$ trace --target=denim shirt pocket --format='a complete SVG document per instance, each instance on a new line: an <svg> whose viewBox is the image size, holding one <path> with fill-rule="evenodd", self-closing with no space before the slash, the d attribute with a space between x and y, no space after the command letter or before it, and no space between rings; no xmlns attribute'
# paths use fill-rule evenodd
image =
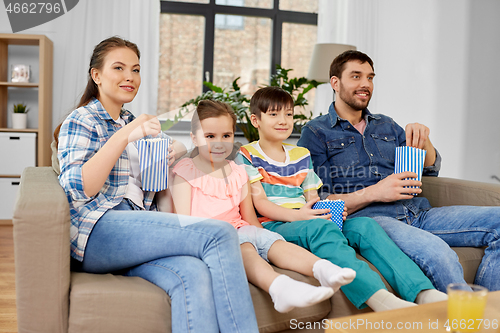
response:
<svg viewBox="0 0 500 333"><path fill-rule="evenodd" d="M328 154L328 158L331 165L343 169L348 168L354 166L359 163L359 155L355 143L355 137L345 137L328 141L327 142Z"/></svg>
<svg viewBox="0 0 500 333"><path fill-rule="evenodd" d="M381 157L393 163L395 159L396 137L394 135L384 134L375 134L374 132L371 136L376 145Z"/></svg>

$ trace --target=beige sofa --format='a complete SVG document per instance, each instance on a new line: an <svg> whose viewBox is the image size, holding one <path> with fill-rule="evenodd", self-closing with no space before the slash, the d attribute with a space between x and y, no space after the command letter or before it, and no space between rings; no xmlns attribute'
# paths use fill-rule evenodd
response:
<svg viewBox="0 0 500 333"><path fill-rule="evenodd" d="M70 221L68 204L64 193L58 182L56 174L50 166L24 169L13 219L16 271L16 284L19 333L33 332L50 333L73 332L83 333L114 332L170 332L170 299L163 290L140 278L109 275L101 275L71 272L70 267L69 229ZM267 293L250 285L251 292L259 326L261 332L296 331L288 329L299 327L298 323L307 323L369 311L369 309L357 310L348 301L342 292L338 292L328 301L306 308L296 309L286 314L276 312ZM500 185L486 184L442 178L425 178L423 187L424 193L434 206L457 204L490 205L500 205ZM464 267L466 279L472 282L484 249L466 248L455 248ZM297 279L317 284L316 280L297 273L276 269Z"/></svg>

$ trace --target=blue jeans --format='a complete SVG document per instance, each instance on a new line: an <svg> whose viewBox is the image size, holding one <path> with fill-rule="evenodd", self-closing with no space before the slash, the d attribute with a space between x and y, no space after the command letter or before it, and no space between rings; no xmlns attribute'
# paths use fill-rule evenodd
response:
<svg viewBox="0 0 500 333"><path fill-rule="evenodd" d="M171 298L172 317L172 332L258 332L256 318L242 261L239 243L235 229L229 224L225 222L151 211L136 211L133 204L124 201L114 209L107 211L99 220L92 231L86 247L83 263L83 270L90 273L105 273L128 269L124 275L141 277L164 289Z"/></svg>
<svg viewBox="0 0 500 333"><path fill-rule="evenodd" d="M426 211L422 211L416 216L408 210L402 220L384 216L373 217L386 232L389 236L409 257L413 259L429 278L437 289L445 292L448 283L464 282L463 271L456 254L450 247L482 247L487 246L484 256L476 274L475 283L486 287L491 291L500 290L500 207L449 206L430 209Z"/></svg>

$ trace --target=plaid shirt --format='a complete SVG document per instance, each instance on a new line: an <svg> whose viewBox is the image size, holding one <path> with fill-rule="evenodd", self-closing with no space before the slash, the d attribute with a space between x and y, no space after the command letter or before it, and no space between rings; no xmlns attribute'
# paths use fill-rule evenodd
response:
<svg viewBox="0 0 500 333"><path fill-rule="evenodd" d="M83 191L82 166L107 142L110 137L120 129L121 125L114 121L98 100L94 98L91 102L73 111L63 123L59 134L58 155L61 170L59 181L65 192L69 202L71 219L70 231L72 256L82 262L86 245L92 229L101 216L108 210L119 204L125 195L129 181L129 160L126 150L123 151L101 189L96 195L89 197ZM144 192L144 206L148 211L157 209L153 204L154 192ZM129 111L122 109L120 115L127 125L136 118Z"/></svg>

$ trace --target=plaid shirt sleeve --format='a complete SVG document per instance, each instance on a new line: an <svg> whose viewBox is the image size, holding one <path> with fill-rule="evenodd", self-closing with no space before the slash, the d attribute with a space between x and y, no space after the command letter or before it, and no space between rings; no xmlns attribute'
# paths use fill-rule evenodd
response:
<svg viewBox="0 0 500 333"><path fill-rule="evenodd" d="M95 124L89 118L82 114L78 114L78 110L76 110L73 117L69 117L63 122L59 137L58 154L61 170L59 180L66 193L70 195L73 201L89 201L91 198L86 195L83 188L82 169L83 164L91 158L98 149L98 143L99 139Z"/></svg>

